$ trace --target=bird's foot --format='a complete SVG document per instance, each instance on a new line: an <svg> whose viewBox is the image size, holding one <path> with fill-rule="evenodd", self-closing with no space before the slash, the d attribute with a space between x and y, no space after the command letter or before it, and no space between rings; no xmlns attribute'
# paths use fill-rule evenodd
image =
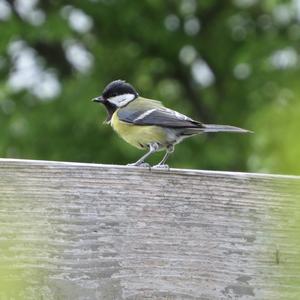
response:
<svg viewBox="0 0 300 300"><path fill-rule="evenodd" d="M153 168L158 169L170 170L169 166L166 164L159 164L154 166L153 167Z"/></svg>
<svg viewBox="0 0 300 300"><path fill-rule="evenodd" d="M151 168L150 164L149 164L145 162L141 163L135 163L127 164L127 166L133 166L138 167L151 169Z"/></svg>

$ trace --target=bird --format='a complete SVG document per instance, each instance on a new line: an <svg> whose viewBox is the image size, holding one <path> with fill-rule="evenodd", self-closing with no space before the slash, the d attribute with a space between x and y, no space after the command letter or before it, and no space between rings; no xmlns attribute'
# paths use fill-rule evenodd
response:
<svg viewBox="0 0 300 300"><path fill-rule="evenodd" d="M99 103L105 106L107 113L107 118L105 123L110 124L120 137L133 146L148 152L135 162L127 165L131 166L150 167L145 161L149 156L156 152L164 150L165 154L160 162L153 167L158 168L169 168L166 162L172 152L173 153L176 145L185 139L192 136L205 133L216 132L250 133L251 131L238 127L226 125L204 124L174 110L167 108L160 101L141 97L132 85L123 80L114 80L105 87L101 95L92 99L93 102Z"/></svg>

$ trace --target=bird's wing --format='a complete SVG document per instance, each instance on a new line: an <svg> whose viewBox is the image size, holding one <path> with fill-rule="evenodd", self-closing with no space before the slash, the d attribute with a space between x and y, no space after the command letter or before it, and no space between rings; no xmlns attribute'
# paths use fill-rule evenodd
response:
<svg viewBox="0 0 300 300"><path fill-rule="evenodd" d="M130 123L137 125L155 125L163 127L178 128L199 128L203 127L202 123L196 121L182 114L167 108L163 107L159 107L151 108L147 107L142 109L137 107L134 109L128 106L118 111L118 116L120 120L125 122Z"/></svg>

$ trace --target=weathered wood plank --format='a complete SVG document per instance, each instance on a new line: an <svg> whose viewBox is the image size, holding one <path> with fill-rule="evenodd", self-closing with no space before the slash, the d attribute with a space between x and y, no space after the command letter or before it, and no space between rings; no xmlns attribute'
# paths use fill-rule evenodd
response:
<svg viewBox="0 0 300 300"><path fill-rule="evenodd" d="M300 202L299 198L300 178L293 176L277 176L254 174L187 170L149 170L117 166L4 159L0 159L0 299L50 299L261 299L300 299Z"/></svg>

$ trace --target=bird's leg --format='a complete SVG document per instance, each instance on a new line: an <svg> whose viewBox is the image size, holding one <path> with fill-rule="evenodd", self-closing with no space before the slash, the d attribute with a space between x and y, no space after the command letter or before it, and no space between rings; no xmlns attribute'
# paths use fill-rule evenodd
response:
<svg viewBox="0 0 300 300"><path fill-rule="evenodd" d="M165 163L169 157L172 152L174 152L174 145L171 145L167 147L166 152L163 158L159 163L160 164L155 165L154 168L158 168L169 169L169 166L166 164Z"/></svg>
<svg viewBox="0 0 300 300"><path fill-rule="evenodd" d="M137 161L135 163L129 164L127 165L130 166L136 166L149 167L151 166L147 163L144 163L144 160L152 154L159 150L159 145L156 143L152 143L150 144L149 145L149 151L144 155Z"/></svg>

